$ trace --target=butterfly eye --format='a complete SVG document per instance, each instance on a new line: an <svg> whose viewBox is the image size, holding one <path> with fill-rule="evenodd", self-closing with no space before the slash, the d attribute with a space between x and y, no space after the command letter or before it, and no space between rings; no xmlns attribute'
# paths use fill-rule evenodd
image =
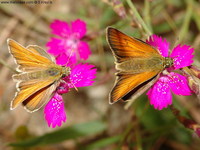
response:
<svg viewBox="0 0 200 150"><path fill-rule="evenodd" d="M67 76L64 72L61 77L62 78L66 77Z"/></svg>

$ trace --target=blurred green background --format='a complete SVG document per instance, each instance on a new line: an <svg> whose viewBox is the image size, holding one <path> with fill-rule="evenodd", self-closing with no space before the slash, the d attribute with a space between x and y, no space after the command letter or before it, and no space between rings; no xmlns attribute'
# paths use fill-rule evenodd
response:
<svg viewBox="0 0 200 150"><path fill-rule="evenodd" d="M105 30L107 26L112 26L132 36L145 40L149 34L143 27L137 13L139 13L146 26L152 33L160 35L166 38L171 44L171 49L178 43L190 45L195 48L195 62L198 66L200 42L200 1L195 0L122 0L40 0L53 3L49 4L3 4L2 2L7 0L0 0L0 60L5 61L5 65L0 64L0 150L7 150L80 150L157 150L200 150L200 140L191 130L187 129L181 124L176 119L169 108L164 109L161 111L156 110L150 105L146 95L144 94L135 101L128 110L123 109L126 103L122 102L115 103L114 105L109 105L108 100L108 95L114 83L115 78L114 59L108 46L105 39L106 35ZM9 109L10 103L14 96L16 89L11 77L13 73L6 65L16 68L16 66L11 56L8 52L6 41L7 38L12 38L25 46L32 44L39 45L45 49L45 45L51 36L49 25L54 19L58 19L69 22L79 18L83 20L87 23L87 34L85 38L90 44L92 55L87 62L93 64L97 67L98 71L97 77L94 86L90 87L79 88L79 92L73 90L64 95L65 105L67 112L68 121L61 126L53 129L48 127L44 119L42 109L32 114L28 113L20 106L12 111ZM173 101L176 108L180 109L182 115L186 116L200 123L200 107L198 99L194 95L189 97L174 96Z"/></svg>

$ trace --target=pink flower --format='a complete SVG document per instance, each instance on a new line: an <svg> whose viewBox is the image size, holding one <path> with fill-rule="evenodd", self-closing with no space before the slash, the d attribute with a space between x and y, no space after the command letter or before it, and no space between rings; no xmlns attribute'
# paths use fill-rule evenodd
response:
<svg viewBox="0 0 200 150"><path fill-rule="evenodd" d="M68 79L66 76L63 80L64 80L69 83L68 84L69 88L79 87L90 86L94 83L93 78L94 80L96 72L98 70L94 69L91 69L95 67L93 65L85 64L80 64L75 66L74 66L72 70L71 69L71 74ZM68 82L69 81L71 82Z"/></svg>
<svg viewBox="0 0 200 150"><path fill-rule="evenodd" d="M65 122L66 120L66 114L64 109L64 105L62 96L60 95L56 92L55 94L47 104L45 107L44 111L45 117L46 120L50 128L51 124L53 129L55 127L57 126L61 126L62 122Z"/></svg>
<svg viewBox="0 0 200 150"><path fill-rule="evenodd" d="M196 135L200 138L200 128L197 128L195 131Z"/></svg>
<svg viewBox="0 0 200 150"><path fill-rule="evenodd" d="M77 65L72 67L70 75L62 79L64 81L62 82L61 82L54 95L45 107L44 112L46 121L47 121L49 126L53 125L52 126L52 128L56 127L57 126L61 126L62 122L65 122L66 120L66 114L64 108L64 104L63 99L61 95L62 94L69 92L69 90L70 88L79 87L89 86L93 84L94 83L93 79L95 78L96 70L93 65L85 64L79 64Z"/></svg>
<svg viewBox="0 0 200 150"><path fill-rule="evenodd" d="M69 24L66 22L58 20L56 20L53 22L52 22L50 26L52 30L52 34L56 35L59 37L54 37L50 39L51 40L47 43L47 47L49 47L48 52L56 57L57 64L62 65L66 65L66 63L73 64L77 63L77 61L81 59L86 61L91 53L89 46L87 43L87 42L81 40L86 33L86 23L83 21L79 19L77 19Z"/></svg>
<svg viewBox="0 0 200 150"><path fill-rule="evenodd" d="M150 104L154 106L154 108L160 110L172 104L172 96L171 91L178 95L190 95L191 91L188 85L186 77L174 72L166 73L168 74L161 73L159 78L158 80L147 93L148 97L150 100ZM181 46L181 45L176 46L172 51L172 52L169 56L169 43L168 43L165 38L164 40L160 37L156 35L152 35L147 42L149 44L159 50L160 54L164 57L171 57L173 60L173 66L167 69L169 71L182 68L191 65L193 56L192 54L195 50L189 46L185 45Z"/></svg>

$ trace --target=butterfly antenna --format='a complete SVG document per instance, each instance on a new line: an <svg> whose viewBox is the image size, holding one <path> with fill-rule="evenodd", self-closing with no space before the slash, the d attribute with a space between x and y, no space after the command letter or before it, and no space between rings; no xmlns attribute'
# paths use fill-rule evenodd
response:
<svg viewBox="0 0 200 150"><path fill-rule="evenodd" d="M71 83L77 92L78 92L78 88L71 82Z"/></svg>
<svg viewBox="0 0 200 150"><path fill-rule="evenodd" d="M67 65L68 64L73 52L76 50L72 49L69 56L67 61L66 64Z"/></svg>
<svg viewBox="0 0 200 150"><path fill-rule="evenodd" d="M173 42L173 47L170 51L170 53L171 53L173 49L174 49L176 45L180 44L180 38L178 37L176 37L174 44Z"/></svg>

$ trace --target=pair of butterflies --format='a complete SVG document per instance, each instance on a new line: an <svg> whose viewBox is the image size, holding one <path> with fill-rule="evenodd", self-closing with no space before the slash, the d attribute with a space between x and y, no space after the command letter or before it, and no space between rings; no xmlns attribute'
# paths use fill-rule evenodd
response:
<svg viewBox="0 0 200 150"><path fill-rule="evenodd" d="M157 75L172 64L172 60L166 58L161 55L157 50L146 43L135 38L130 37L124 34L116 29L109 27L107 30L107 40L109 44L115 59L116 67L117 71L115 84L110 94L109 98L111 104L121 99L125 100L129 99L131 95L138 96L140 92L144 90L151 85L150 83L155 80ZM12 54L18 66L17 70L20 73L13 75L13 80L17 82L16 86L17 88L17 92L15 97L11 103L11 109L16 108L21 102L27 111L33 112L39 109L50 100L57 87L58 87L63 77L70 75L70 68L57 65L50 55L45 52L44 50L37 46L33 45L25 48L13 40L8 39L8 44L10 53Z"/></svg>

